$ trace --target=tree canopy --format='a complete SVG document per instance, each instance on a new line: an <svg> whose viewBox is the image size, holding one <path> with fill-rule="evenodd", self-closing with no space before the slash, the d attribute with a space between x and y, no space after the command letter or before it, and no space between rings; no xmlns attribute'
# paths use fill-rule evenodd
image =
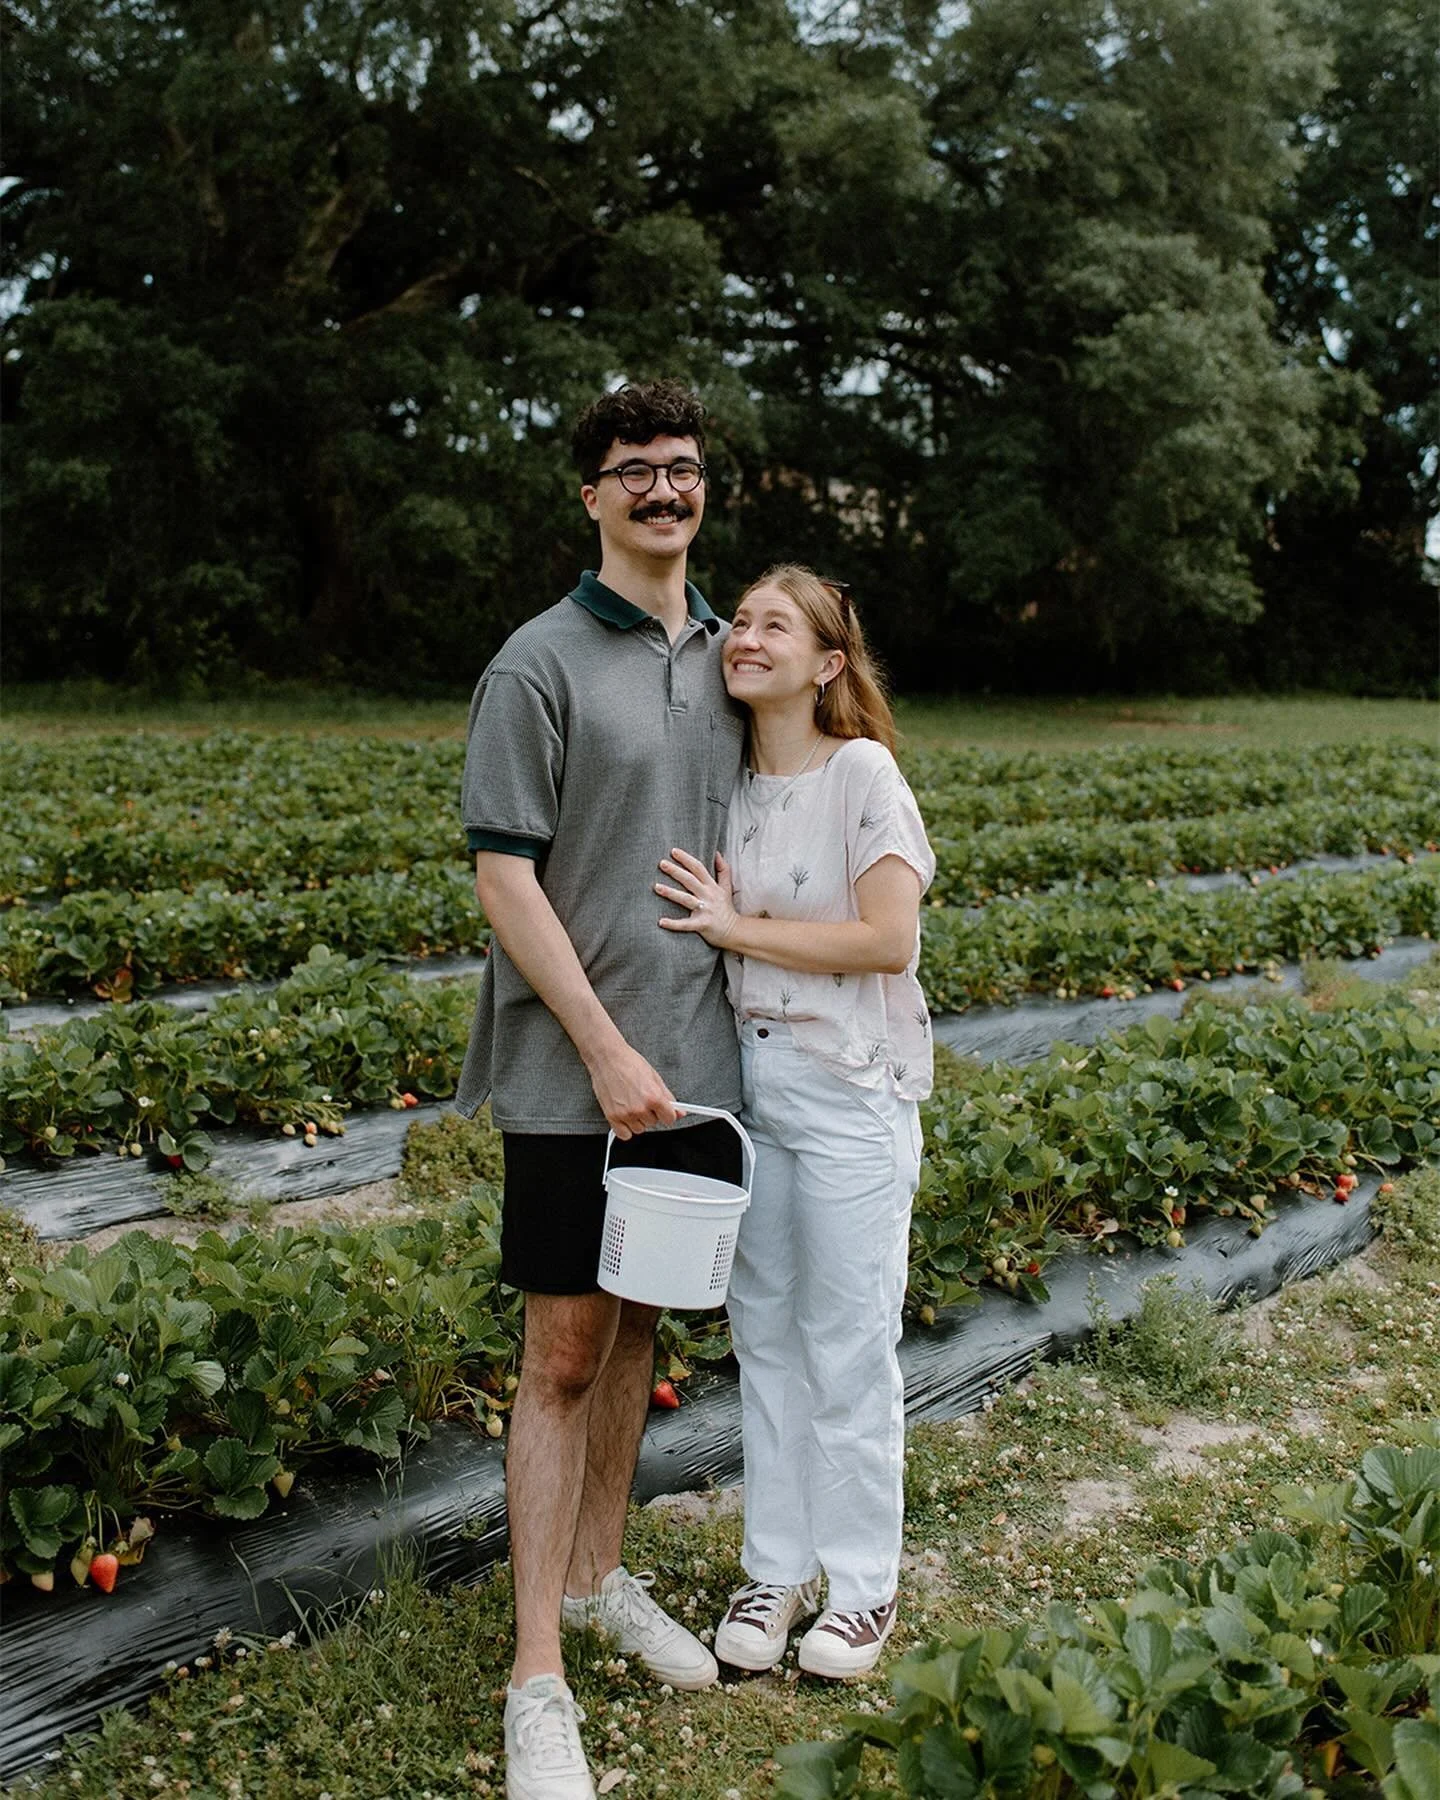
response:
<svg viewBox="0 0 1440 1800"><path fill-rule="evenodd" d="M389 682L468 679L511 626L561 593L592 552L566 454L569 419L599 388L625 377L678 373L702 389L714 418L713 495L696 573L722 604L766 562L798 555L854 580L899 681L947 686L1353 679L1415 687L1431 628L1422 539L1436 474L1426 415L1436 371L1433 62L1421 9L1383 0L869 0L824 11L796 0L388 0L6 0L4 405L11 673L221 680L235 664ZM1385 646L1357 663L1351 623L1361 604L1385 617Z"/></svg>

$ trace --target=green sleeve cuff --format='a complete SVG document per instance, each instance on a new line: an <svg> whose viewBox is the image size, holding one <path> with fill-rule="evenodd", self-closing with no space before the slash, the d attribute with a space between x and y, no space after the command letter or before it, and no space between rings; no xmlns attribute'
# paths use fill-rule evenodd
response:
<svg viewBox="0 0 1440 1800"><path fill-rule="evenodd" d="M514 834L473 828L466 830L469 849L473 852L482 851L523 856L535 861L542 859L549 845L544 841Z"/></svg>

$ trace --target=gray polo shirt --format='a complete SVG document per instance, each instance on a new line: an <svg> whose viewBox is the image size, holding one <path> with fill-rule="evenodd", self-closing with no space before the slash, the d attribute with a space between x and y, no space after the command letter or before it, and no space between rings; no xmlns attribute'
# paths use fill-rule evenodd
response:
<svg viewBox="0 0 1440 1800"><path fill-rule="evenodd" d="M587 573L573 593L517 630L482 675L471 704L462 815L471 847L532 856L542 888L565 928L598 998L628 1042L654 1066L678 1099L736 1110L740 1097L737 1037L719 956L698 934L662 932L656 919L670 909L653 891L660 859L679 846L709 862L720 845L742 754L743 720L724 690L720 654L726 628L687 584L688 620L673 646L662 624ZM563 1028L495 941L482 986L455 1105L468 1117L490 1096L495 1123L506 1131L583 1135L607 1129L586 1070Z"/></svg>

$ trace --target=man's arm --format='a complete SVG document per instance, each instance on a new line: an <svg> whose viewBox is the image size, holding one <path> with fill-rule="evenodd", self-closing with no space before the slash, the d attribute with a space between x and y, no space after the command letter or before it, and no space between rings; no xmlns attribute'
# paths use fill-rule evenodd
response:
<svg viewBox="0 0 1440 1800"><path fill-rule="evenodd" d="M668 1124L683 1116L665 1082L647 1061L627 1043L596 996L569 937L539 883L536 866L529 857L492 851L476 853L476 892L497 938L512 962L566 1031L589 1072L596 1098L617 1138L625 1140L650 1126Z"/></svg>

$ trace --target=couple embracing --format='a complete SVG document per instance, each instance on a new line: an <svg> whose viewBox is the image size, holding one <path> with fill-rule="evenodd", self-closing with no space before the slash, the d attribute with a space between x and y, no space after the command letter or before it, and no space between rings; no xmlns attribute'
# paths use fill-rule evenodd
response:
<svg viewBox="0 0 1440 1800"><path fill-rule="evenodd" d="M524 1351L506 1462L517 1642L504 1722L509 1800L586 1800L594 1793L563 1668L560 1627L596 1624L663 1682L698 1690L718 1678L717 1660L755 1671L781 1662L792 1626L811 1620L797 1651L802 1670L840 1680L873 1668L895 1623L902 1521L903 1389L895 1353L920 1152L917 1103L931 1085L929 1018L916 977L919 901L935 867L915 803L893 759L894 730L846 588L792 564L772 569L745 592L727 628L686 578L687 553L705 510L704 408L682 385L659 381L609 392L583 413L573 435L581 498L600 535L600 569L514 634L481 677L470 712L463 815L494 940L456 1104L471 1115L488 1095L505 1150L501 1277L525 1293ZM742 1224L727 1305L741 1376L745 1486L744 1583L715 1629L714 1652L661 1609L621 1560L625 1513L652 1382L656 1311L597 1289L607 1129L617 1138L613 1160L739 1180L739 1139L725 1122L686 1120L683 1101L740 1112L757 1149L751 1203Z"/></svg>

